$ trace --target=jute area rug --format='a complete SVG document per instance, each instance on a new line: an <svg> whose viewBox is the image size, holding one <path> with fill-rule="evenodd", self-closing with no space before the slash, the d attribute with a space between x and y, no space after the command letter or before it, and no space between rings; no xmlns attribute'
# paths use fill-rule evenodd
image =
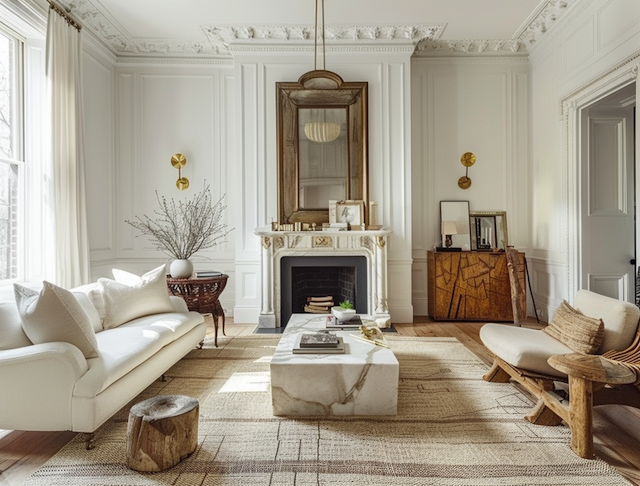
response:
<svg viewBox="0 0 640 486"><path fill-rule="evenodd" d="M387 337L400 363L399 415L391 417L278 418L272 415L269 382L269 361L279 337L250 336L219 339L219 350L208 344L204 350L195 350L169 370L167 383L155 382L99 430L95 450L86 451L80 435L66 446L24 484L31 485L77 485L348 485L612 485L630 484L603 461L579 459L569 448L570 432L566 426L546 427L529 424L522 417L533 404L511 384L486 383L481 377L488 368L454 338ZM127 417L131 405L156 394L182 394L197 398L200 403L199 446L195 453L164 473L138 473L127 468L125 458Z"/></svg>

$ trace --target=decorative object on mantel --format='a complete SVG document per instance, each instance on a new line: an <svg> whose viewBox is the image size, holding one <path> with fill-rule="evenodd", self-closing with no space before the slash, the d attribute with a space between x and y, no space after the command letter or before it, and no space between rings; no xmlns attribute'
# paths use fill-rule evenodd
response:
<svg viewBox="0 0 640 486"><path fill-rule="evenodd" d="M381 229L382 225L379 222L379 210L377 201L369 201L369 224L366 228L369 230L374 230Z"/></svg>
<svg viewBox="0 0 640 486"><path fill-rule="evenodd" d="M461 157L461 161L462 165L466 168L465 176L459 177L458 184L461 189L467 189L471 186L472 182L468 175L468 169L475 164L476 160L476 156L470 152L465 152Z"/></svg>
<svg viewBox="0 0 640 486"><path fill-rule="evenodd" d="M170 265L170 273L173 278L190 278L193 272L193 264L190 259L198 251L214 247L223 240L231 230L227 228L227 224L221 223L223 210L227 207L223 205L224 195L213 205L212 198L209 185L205 185L204 189L190 200L181 201L169 200L155 192L160 209L154 211L155 219L145 215L141 217L136 216L136 220L126 220L124 221L140 231L143 235L150 236L157 249L175 259Z"/></svg>
<svg viewBox="0 0 640 486"><path fill-rule="evenodd" d="M171 158L171 165L178 170L178 178L176 182L176 185L179 190L184 190L188 189L189 185L189 180L185 177L181 177L181 170L186 164L186 157L180 153L175 153Z"/></svg>

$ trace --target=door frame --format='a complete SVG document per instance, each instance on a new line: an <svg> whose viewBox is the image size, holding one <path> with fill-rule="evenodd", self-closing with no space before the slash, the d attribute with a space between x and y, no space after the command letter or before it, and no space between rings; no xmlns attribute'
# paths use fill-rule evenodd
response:
<svg viewBox="0 0 640 486"><path fill-rule="evenodd" d="M598 101L631 84L636 83L636 100L640 99L640 83L637 79L639 67L637 58L617 67L601 77L562 98L560 102L560 112L563 128L564 141L563 148L563 158L566 162L563 176L566 189L566 217L567 227L566 250L566 269L565 294L570 301L580 288L583 277L582 230L583 232L581 217L584 191L588 190L582 183L582 165L585 143L583 129L583 111ZM640 170L638 170L638 157L636 157L636 169L635 173L636 196L640 188ZM635 153L639 154L639 124L635 123ZM636 246L640 240L637 232L640 225L636 224ZM637 247L636 254L640 254Z"/></svg>

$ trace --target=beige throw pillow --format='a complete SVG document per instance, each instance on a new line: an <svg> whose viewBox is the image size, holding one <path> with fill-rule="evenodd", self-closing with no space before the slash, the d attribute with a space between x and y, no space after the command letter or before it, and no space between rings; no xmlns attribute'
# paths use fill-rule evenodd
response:
<svg viewBox="0 0 640 486"><path fill-rule="evenodd" d="M163 265L148 272L141 277L130 273L115 269L113 271L116 280L104 278L97 279L105 302L107 312L103 322L104 329L114 328L133 319L148 315L167 312L174 312L175 309L170 300L166 283L166 267Z"/></svg>
<svg viewBox="0 0 640 486"><path fill-rule="evenodd" d="M94 358L99 356L97 342L90 318L76 298L71 292L45 281L40 292L15 284L14 289L17 307L22 321L23 330L29 339L35 344L54 342L66 342L74 345L79 348L86 358Z"/></svg>
<svg viewBox="0 0 640 486"><path fill-rule="evenodd" d="M602 342L604 335L604 325L601 319L593 318L586 316L572 307L564 300L555 313L552 320L549 325L542 330L575 351L588 354L594 354L599 348Z"/></svg>

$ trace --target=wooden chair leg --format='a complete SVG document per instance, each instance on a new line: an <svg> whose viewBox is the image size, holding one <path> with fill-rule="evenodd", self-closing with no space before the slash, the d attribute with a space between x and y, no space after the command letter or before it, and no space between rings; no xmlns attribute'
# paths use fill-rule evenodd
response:
<svg viewBox="0 0 640 486"><path fill-rule="evenodd" d="M501 368L497 361L494 362L491 368L483 377L484 381L499 383L506 383L510 381L511 376L505 370Z"/></svg>
<svg viewBox="0 0 640 486"><path fill-rule="evenodd" d="M590 459L594 457L593 436L593 386L591 381L575 376L569 376L569 383L571 442L571 448L579 457Z"/></svg>
<svg viewBox="0 0 640 486"><path fill-rule="evenodd" d="M562 422L562 418L560 417L549 408L548 408L543 399L539 399L537 403L534 407L524 418L531 423L536 425L557 426Z"/></svg>

